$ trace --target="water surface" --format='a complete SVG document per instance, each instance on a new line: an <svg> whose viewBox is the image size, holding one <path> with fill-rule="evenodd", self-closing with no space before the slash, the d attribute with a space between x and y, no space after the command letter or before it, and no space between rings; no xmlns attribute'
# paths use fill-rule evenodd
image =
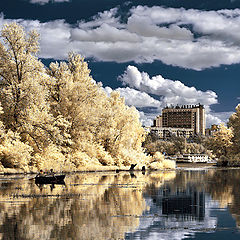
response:
<svg viewBox="0 0 240 240"><path fill-rule="evenodd" d="M31 240L39 239L148 239L240 239L240 169L196 169L178 169L174 171L137 172L131 173L127 172L113 173L88 173L70 174L66 176L65 185L36 185L34 181L29 180L30 176L0 176L0 239L27 239Z"/></svg>

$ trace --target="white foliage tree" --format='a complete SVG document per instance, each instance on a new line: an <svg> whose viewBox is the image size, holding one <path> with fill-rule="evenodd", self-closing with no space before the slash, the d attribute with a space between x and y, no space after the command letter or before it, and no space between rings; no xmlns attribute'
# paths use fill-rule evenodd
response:
<svg viewBox="0 0 240 240"><path fill-rule="evenodd" d="M4 113L1 115L1 119L4 124L6 129L10 129L15 132L19 132L22 141L29 141L32 146L40 151L51 142L57 143L60 140L59 135L58 123L49 112L49 104L47 100L49 95L46 83L50 81L49 77L46 73L44 65L39 61L36 55L39 49L39 42L38 44L39 35L36 31L32 31L26 34L22 26L15 23L11 23L5 25L1 32L1 37L3 41L0 44L0 84L1 88L0 97Z"/></svg>
<svg viewBox="0 0 240 240"><path fill-rule="evenodd" d="M70 124L70 134L74 144L74 151L84 152L89 156L98 160L103 165L123 164L128 165L136 159L134 151L139 154L144 158L141 146L141 143L144 137L144 131L140 124L138 112L133 108L126 106L123 98L121 98L118 92L113 92L109 98L97 83L91 77L87 64L81 56L70 53L68 62L54 63L50 64L49 75L55 79L49 83L49 87L51 95L51 105L54 116L62 115ZM81 154L74 154L81 156Z"/></svg>
<svg viewBox="0 0 240 240"><path fill-rule="evenodd" d="M234 154L239 154L240 156L240 104L238 104L236 108L236 112L232 114L232 115L229 119L229 123L228 123L231 128L232 126L233 134L233 140L232 138L233 144L233 150Z"/></svg>
<svg viewBox="0 0 240 240"><path fill-rule="evenodd" d="M1 32L0 53L0 100L2 107L0 117L0 160L3 167L31 168L44 169L54 168L58 170L75 170L92 166L96 167L105 165L112 166L127 166L133 163L148 165L153 159L145 155L141 146L144 139L144 130L141 126L138 112L135 108L126 106L124 99L120 97L119 92L113 92L109 98L99 85L92 79L88 65L80 55L70 53L67 62L53 63L47 68L38 60L37 55L39 48L39 35L35 30L25 34L24 28L14 22L4 26Z"/></svg>

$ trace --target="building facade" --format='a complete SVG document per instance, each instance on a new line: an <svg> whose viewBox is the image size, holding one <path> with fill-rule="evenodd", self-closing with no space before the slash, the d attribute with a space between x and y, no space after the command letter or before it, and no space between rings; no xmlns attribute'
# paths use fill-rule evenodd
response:
<svg viewBox="0 0 240 240"><path fill-rule="evenodd" d="M200 105L189 105L165 107L162 111L162 115L157 116L154 122L153 126L153 130L157 131L158 128L159 133L163 133L163 132L168 130L168 129L175 133L176 132L178 136L184 135L185 134L187 138L188 136L196 134L205 135L206 122L205 115L205 110L203 105L199 104ZM163 135L165 134L161 134L159 135Z"/></svg>
<svg viewBox="0 0 240 240"><path fill-rule="evenodd" d="M194 130L190 128L180 128L156 127L151 127L151 132L153 132L161 139L166 139L174 135L175 136L180 137L189 138L194 136Z"/></svg>

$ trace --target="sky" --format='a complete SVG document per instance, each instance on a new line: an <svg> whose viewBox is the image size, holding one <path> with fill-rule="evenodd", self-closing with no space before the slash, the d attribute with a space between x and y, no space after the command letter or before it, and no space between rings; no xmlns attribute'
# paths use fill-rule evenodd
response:
<svg viewBox="0 0 240 240"><path fill-rule="evenodd" d="M128 106L134 106L138 109L143 126L151 126L154 118L161 113L162 108L171 105L194 105L200 103L205 106L207 127L227 121L240 101L240 0L134 0L130 1L118 0L0 0L0 30L7 23L15 21L22 25L27 31L35 29L41 34L39 58L46 66L53 61L66 61L69 52L74 52L82 55L88 63L93 79L100 83L108 95L114 90L118 90Z"/></svg>

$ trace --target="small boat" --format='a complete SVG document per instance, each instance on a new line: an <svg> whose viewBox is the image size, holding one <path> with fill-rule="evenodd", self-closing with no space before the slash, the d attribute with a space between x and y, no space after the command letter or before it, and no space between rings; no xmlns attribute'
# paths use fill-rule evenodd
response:
<svg viewBox="0 0 240 240"><path fill-rule="evenodd" d="M36 176L35 179L35 183L38 184L64 184L64 181L65 175L39 175L41 176Z"/></svg>

